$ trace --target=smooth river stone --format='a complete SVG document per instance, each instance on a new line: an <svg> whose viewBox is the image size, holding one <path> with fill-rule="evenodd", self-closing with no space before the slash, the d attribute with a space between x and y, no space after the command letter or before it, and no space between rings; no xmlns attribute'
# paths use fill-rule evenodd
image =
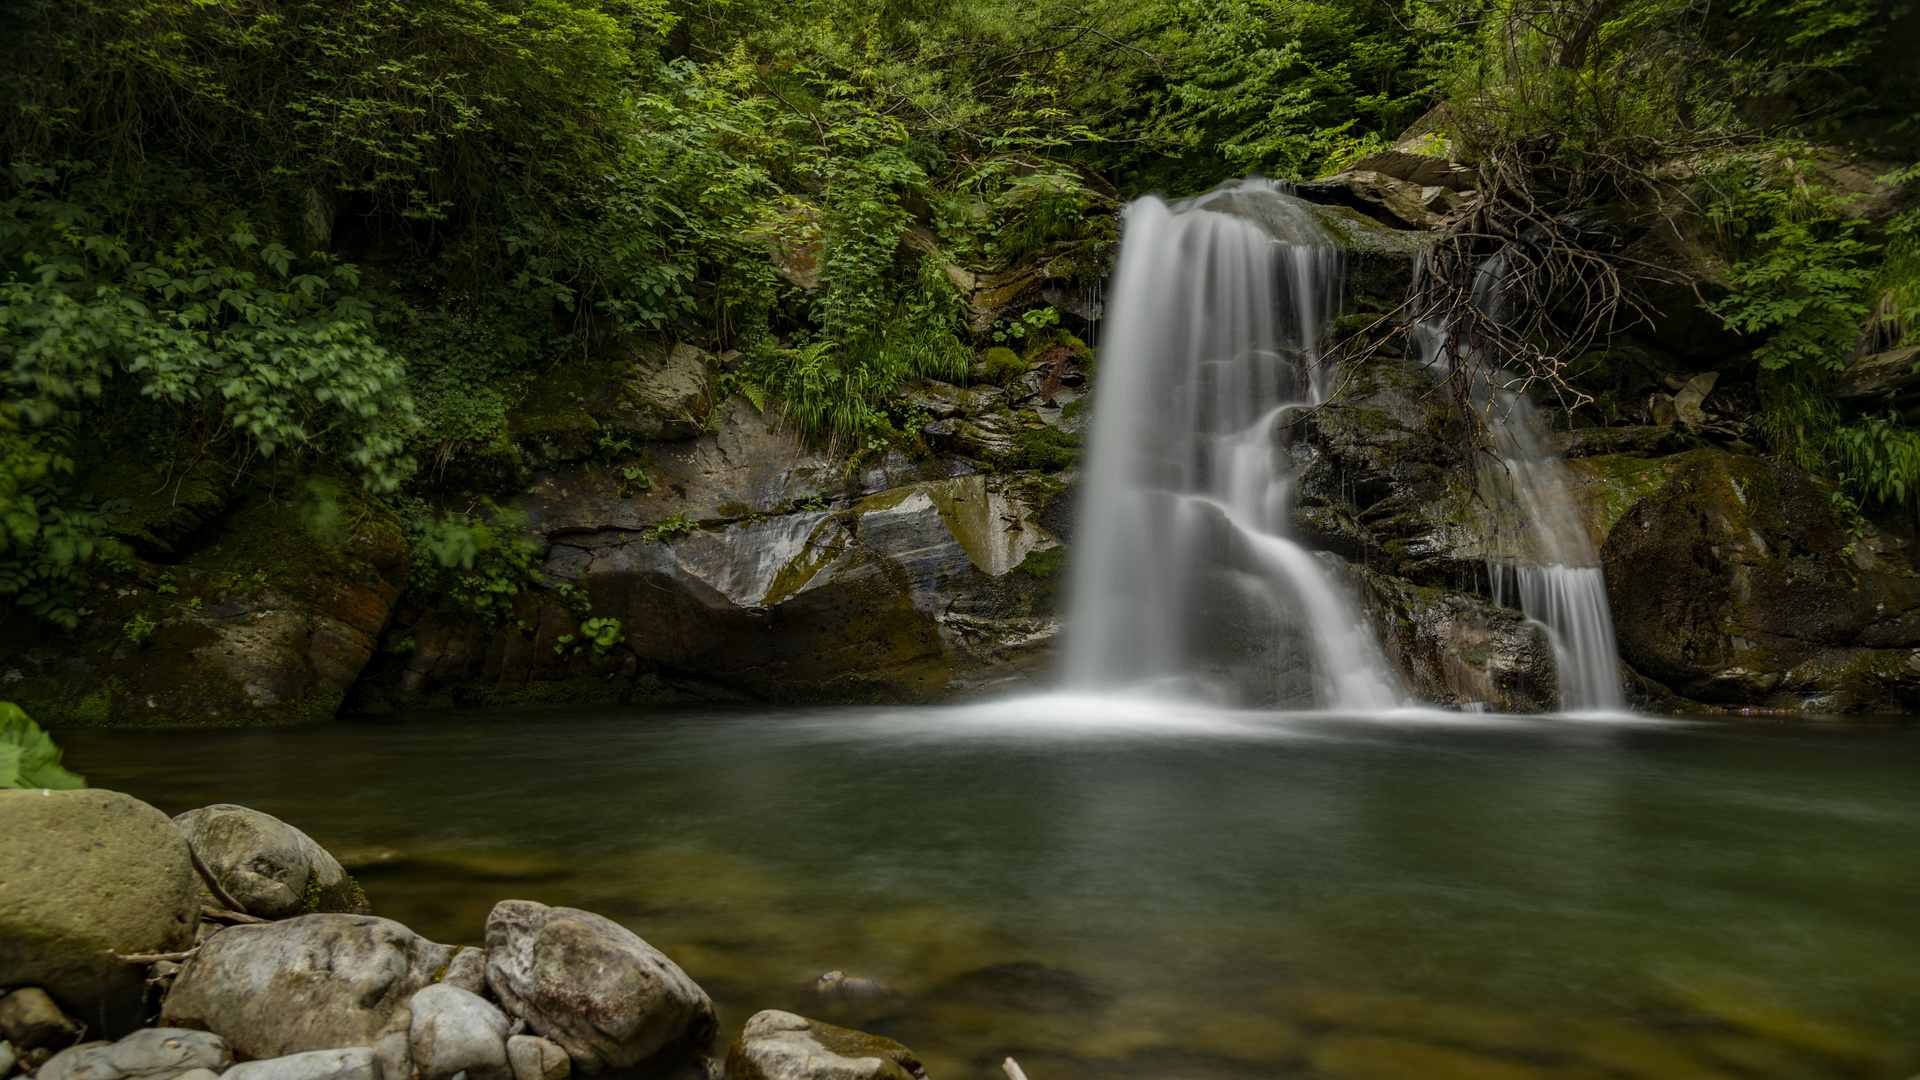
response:
<svg viewBox="0 0 1920 1080"><path fill-rule="evenodd" d="M170 1080L196 1070L223 1070L233 1063L233 1055L226 1041L209 1032L174 1028L142 1029L112 1044L96 1043L71 1048L54 1055L37 1071L36 1080Z"/></svg>
<svg viewBox="0 0 1920 1080"><path fill-rule="evenodd" d="M725 1064L725 1080L927 1080L926 1070L910 1049L890 1039L831 1025L778 1010L765 1010L751 1017L730 1049Z"/></svg>
<svg viewBox="0 0 1920 1080"><path fill-rule="evenodd" d="M365 898L336 859L302 831L271 815L234 804L217 804L179 814L173 820L225 890L252 915L278 920L303 913L310 880L316 886L315 911L370 914Z"/></svg>
<svg viewBox="0 0 1920 1080"><path fill-rule="evenodd" d="M161 1010L167 1022L213 1031L225 1037L239 1055L259 1059L350 1047L367 1047L389 1031L406 1029L408 1000L447 965L453 948L426 940L398 922L370 916L314 914L275 923L231 927L211 936L176 978Z"/></svg>
<svg viewBox="0 0 1920 1080"><path fill-rule="evenodd" d="M507 1011L524 1019L533 1031L558 1043L583 1072L648 1067L711 1045L718 1026L709 996L666 956L631 931L602 916L568 907L551 907L531 901L507 900L495 906L486 925L488 985Z"/></svg>
<svg viewBox="0 0 1920 1080"><path fill-rule="evenodd" d="M246 1062L229 1069L219 1080L384 1080L383 1064L379 1055L371 1047L351 1047L305 1052L262 1060Z"/></svg>
<svg viewBox="0 0 1920 1080"><path fill-rule="evenodd" d="M426 987L412 996L409 1044L414 1069L423 1080L447 1080L464 1071L469 1080L507 1080L511 1075L506 1044L509 1021L497 1007L470 991L443 983Z"/></svg>

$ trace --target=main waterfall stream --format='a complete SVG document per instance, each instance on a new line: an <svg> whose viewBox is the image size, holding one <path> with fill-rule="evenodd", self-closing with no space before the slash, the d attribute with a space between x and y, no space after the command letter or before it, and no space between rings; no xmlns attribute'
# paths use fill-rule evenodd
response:
<svg viewBox="0 0 1920 1080"><path fill-rule="evenodd" d="M1068 643L1067 684L1078 689L1154 688L1224 702L1376 712L1401 705L1403 694L1371 631L1322 560L1287 536L1291 473L1275 436L1291 411L1323 401L1328 379L1317 352L1321 328L1339 310L1342 254L1312 212L1271 182L1248 180L1172 206L1151 196L1130 204L1104 337L1099 396L1086 470Z"/></svg>

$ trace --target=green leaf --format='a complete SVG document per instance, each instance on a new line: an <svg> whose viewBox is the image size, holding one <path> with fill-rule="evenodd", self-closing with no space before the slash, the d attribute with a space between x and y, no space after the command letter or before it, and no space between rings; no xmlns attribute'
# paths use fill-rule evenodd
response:
<svg viewBox="0 0 1920 1080"><path fill-rule="evenodd" d="M61 767L62 750L16 704L0 701L0 788L40 788L61 790L87 787L84 778Z"/></svg>

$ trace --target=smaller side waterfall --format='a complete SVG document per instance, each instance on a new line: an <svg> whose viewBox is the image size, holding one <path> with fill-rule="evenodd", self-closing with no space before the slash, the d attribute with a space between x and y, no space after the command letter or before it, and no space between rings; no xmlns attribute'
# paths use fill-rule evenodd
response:
<svg viewBox="0 0 1920 1080"><path fill-rule="evenodd" d="M1431 321L1417 324L1412 331L1413 343L1424 363L1445 369L1460 355L1474 356L1475 398L1490 403L1484 415L1488 438L1500 464L1480 468L1480 489L1499 510L1486 531L1489 577L1495 603L1505 607L1516 599L1522 612L1548 629L1555 647L1562 710L1570 712L1625 712L1618 651L1599 557L1582 519L1570 477L1560 458L1545 441L1545 420L1527 396L1501 387L1518 380L1479 354L1481 343L1452 341L1450 325ZM1481 310L1498 318L1503 261L1497 256L1482 264L1473 299Z"/></svg>
<svg viewBox="0 0 1920 1080"><path fill-rule="evenodd" d="M1284 418L1288 410L1322 401L1326 380L1316 352L1321 328L1338 307L1342 255L1309 209L1266 181L1245 181L1180 204L1147 197L1130 205L1103 341L1099 398L1084 481L1067 660L1068 684L1087 691L1149 685L1235 704L1317 705L1356 712L1397 708L1404 697L1368 626L1321 559L1285 535L1292 494Z"/></svg>

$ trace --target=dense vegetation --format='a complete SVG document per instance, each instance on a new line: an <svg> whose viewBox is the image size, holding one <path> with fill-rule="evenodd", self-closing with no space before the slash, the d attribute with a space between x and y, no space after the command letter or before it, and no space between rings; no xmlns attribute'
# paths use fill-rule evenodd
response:
<svg viewBox="0 0 1920 1080"><path fill-rule="evenodd" d="M485 504L434 486L435 465L502 445L508 411L534 380L638 333L740 352L723 383L853 454L908 440L884 395L913 373L964 378L979 351L1056 318L1046 310L975 335L948 265L987 271L1045 254L1072 288L1097 282L1117 200L1149 189L1184 194L1249 171L1310 179L1385 147L1440 100L1451 103L1433 136L1479 167L1486 211L1447 239L1465 260L1576 210L1666 199L1661 170L1688 162L1690 212L1712 223L1732 265L1719 314L1754 337L1760 429L1773 448L1852 479L1855 498L1907 500L1920 488L1920 441L1898 416L1843 417L1818 380L1858 351L1913 341L1920 328L1920 222L1910 213L1870 233L1807 168L1834 139L1912 159L1914 111L1886 75L1889 0L1603 0L1559 5L1517 0L724 0L698 5L642 0L37 0L8 13L0 72L0 337L10 361L0 415L0 590L43 619L72 626L87 573L137 571L111 529L121 505L88 482L102 462L130 454L180 477L213 460L227 479L327 502L318 474L346 480L405 515L424 577L485 615L531 579L535 556ZM1621 329L1633 303L1630 282L1580 314L1550 294L1518 337L1553 364ZM817 260L813 288L776 272L770 250Z"/></svg>

